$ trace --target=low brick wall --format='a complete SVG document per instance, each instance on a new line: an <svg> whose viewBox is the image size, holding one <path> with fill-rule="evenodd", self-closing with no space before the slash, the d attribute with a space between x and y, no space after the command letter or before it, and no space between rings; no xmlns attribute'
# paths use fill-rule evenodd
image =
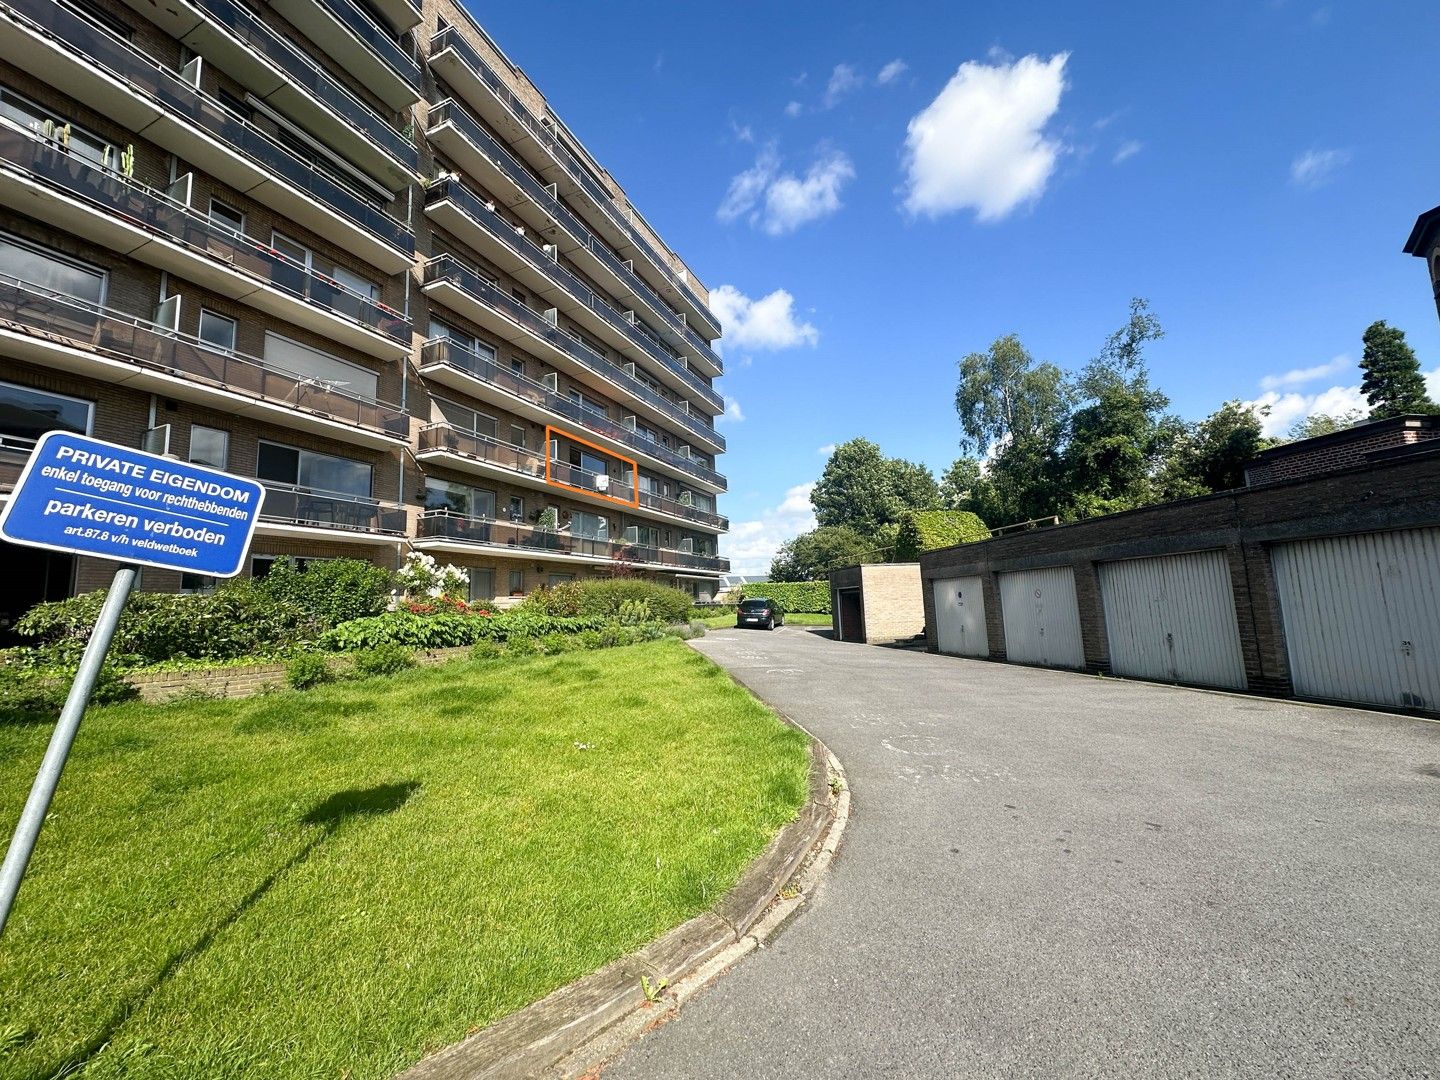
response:
<svg viewBox="0 0 1440 1080"><path fill-rule="evenodd" d="M128 681L139 691L142 701L161 702L190 694L200 694L211 697L240 698L272 689L287 687L285 663L249 666L162 672L128 676ZM415 655L419 665L441 664L467 657L470 651L468 646L420 652ZM349 658L342 654L336 654L329 661L336 673L348 671L351 665Z"/></svg>

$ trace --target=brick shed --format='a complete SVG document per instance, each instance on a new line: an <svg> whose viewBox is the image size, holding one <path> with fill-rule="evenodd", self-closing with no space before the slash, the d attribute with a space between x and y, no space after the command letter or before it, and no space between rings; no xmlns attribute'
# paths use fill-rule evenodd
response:
<svg viewBox="0 0 1440 1080"><path fill-rule="evenodd" d="M832 625L837 639L870 644L889 644L922 636L926 627L919 562L899 564L865 564L834 571L830 574L832 605Z"/></svg>

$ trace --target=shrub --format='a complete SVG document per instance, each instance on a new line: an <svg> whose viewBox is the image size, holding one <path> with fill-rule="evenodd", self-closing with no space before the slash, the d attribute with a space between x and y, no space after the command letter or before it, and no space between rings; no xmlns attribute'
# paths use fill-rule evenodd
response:
<svg viewBox="0 0 1440 1080"><path fill-rule="evenodd" d="M640 642L660 640L667 636L666 629L666 624L652 621L633 628L636 632L635 640Z"/></svg>
<svg viewBox="0 0 1440 1080"><path fill-rule="evenodd" d="M565 583L552 588L535 590L520 608L555 616L619 618L624 604L630 601L643 601L648 605L649 617L666 622L681 622L688 618L694 600L688 593L650 581L632 578L598 578Z"/></svg>
<svg viewBox="0 0 1440 1080"><path fill-rule="evenodd" d="M470 658L475 661L487 662L500 659L505 652L499 644L491 640L482 640L475 643L470 649Z"/></svg>
<svg viewBox="0 0 1440 1080"><path fill-rule="evenodd" d="M506 641L505 652L507 656L522 658L536 655L541 649L536 639L525 637L518 637Z"/></svg>
<svg viewBox="0 0 1440 1080"><path fill-rule="evenodd" d="M622 625L640 625L652 621L652 615L649 602L645 599L631 599L622 601L617 616L617 621Z"/></svg>
<svg viewBox="0 0 1440 1080"><path fill-rule="evenodd" d="M440 612L427 616L399 610L343 624L324 635L320 643L326 648L346 651L389 644L415 649L433 649L470 646L481 640L505 642L520 638L539 637L549 633L572 633L587 629L597 629L606 622L601 618L567 618L546 615L532 610L518 608L495 615L474 613Z"/></svg>
<svg viewBox="0 0 1440 1080"><path fill-rule="evenodd" d="M545 655L557 655L573 650L575 646L572 635L568 635L561 633L551 633L537 639L538 650Z"/></svg>
<svg viewBox="0 0 1440 1080"><path fill-rule="evenodd" d="M336 677L324 656L316 653L302 653L290 661L286 670L286 680L290 687L297 690L307 690L320 685L334 681Z"/></svg>
<svg viewBox="0 0 1440 1080"><path fill-rule="evenodd" d="M468 594L469 572L452 564L440 565L434 557L424 553L412 552L395 576L401 588L412 598L439 598L462 599Z"/></svg>
<svg viewBox="0 0 1440 1080"><path fill-rule="evenodd" d="M900 521L894 556L897 562L916 562L922 552L990 538L990 530L976 514L967 511L945 510L907 511Z"/></svg>
<svg viewBox="0 0 1440 1080"><path fill-rule="evenodd" d="M766 598L771 600L784 612L831 614L831 599L828 581L746 584L739 589L740 599L753 598Z"/></svg>
<svg viewBox="0 0 1440 1080"><path fill-rule="evenodd" d="M415 666L416 662L413 652L401 646L390 644L383 644L372 648L360 650L354 653L352 659L356 674L362 676L382 676L395 674Z"/></svg>
<svg viewBox="0 0 1440 1080"><path fill-rule="evenodd" d="M302 572L289 557L275 561L267 575L254 585L258 593L283 605L292 605L310 624L310 636L315 636L345 621L379 614L386 609L395 580L394 573L364 560L352 559L329 559L310 562ZM235 585L224 585L221 590L228 590Z"/></svg>
<svg viewBox="0 0 1440 1080"><path fill-rule="evenodd" d="M599 631L599 647L604 648L623 646L635 643L635 628L622 626L618 624L610 624Z"/></svg>
<svg viewBox="0 0 1440 1080"><path fill-rule="evenodd" d="M702 638L706 635L708 628L705 622L698 620L692 620L689 624L692 638Z"/></svg>
<svg viewBox="0 0 1440 1080"><path fill-rule="evenodd" d="M579 647L583 649L590 650L596 649L601 647L601 632L596 630L585 630L576 635L576 642Z"/></svg>
<svg viewBox="0 0 1440 1080"><path fill-rule="evenodd" d="M0 722L50 721L59 716L71 688L75 674L74 668L40 667L8 662L0 667ZM100 671L89 702L92 706L113 704L138 698L138 691L111 665L107 664Z"/></svg>

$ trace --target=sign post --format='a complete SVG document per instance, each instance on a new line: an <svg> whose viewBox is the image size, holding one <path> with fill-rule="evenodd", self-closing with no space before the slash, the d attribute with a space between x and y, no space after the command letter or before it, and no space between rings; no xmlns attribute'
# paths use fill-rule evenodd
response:
<svg viewBox="0 0 1440 1080"><path fill-rule="evenodd" d="M0 934L6 923L84 713L141 565L223 578L239 574L264 500L265 488L255 481L66 432L51 431L39 440L0 518L0 538L24 545L121 561L116 572L0 870Z"/></svg>

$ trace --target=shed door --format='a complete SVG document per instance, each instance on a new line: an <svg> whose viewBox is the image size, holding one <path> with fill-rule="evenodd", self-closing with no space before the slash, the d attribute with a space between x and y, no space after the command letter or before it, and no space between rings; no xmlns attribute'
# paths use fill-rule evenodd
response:
<svg viewBox="0 0 1440 1080"><path fill-rule="evenodd" d="M1223 551L1216 550L1161 557L1134 559L1101 564L1098 568L1112 667L1116 674L1244 690L1246 681L1229 568Z"/></svg>
<svg viewBox="0 0 1440 1080"><path fill-rule="evenodd" d="M1339 537L1277 545L1272 555L1295 691L1299 695L1408 708L1440 710L1440 527Z"/></svg>
<svg viewBox="0 0 1440 1080"><path fill-rule="evenodd" d="M999 580L1007 656L1013 661L1065 668L1083 668L1084 654L1072 567L1063 566L1001 574Z"/></svg>
<svg viewBox="0 0 1440 1080"><path fill-rule="evenodd" d="M978 576L934 580L932 585L937 632L937 648L942 653L972 657L988 657L988 640L986 628L982 579Z"/></svg>
<svg viewBox="0 0 1440 1080"><path fill-rule="evenodd" d="M841 641L846 641L863 643L865 639L864 633L861 594L860 589L846 589L837 591L836 600Z"/></svg>

